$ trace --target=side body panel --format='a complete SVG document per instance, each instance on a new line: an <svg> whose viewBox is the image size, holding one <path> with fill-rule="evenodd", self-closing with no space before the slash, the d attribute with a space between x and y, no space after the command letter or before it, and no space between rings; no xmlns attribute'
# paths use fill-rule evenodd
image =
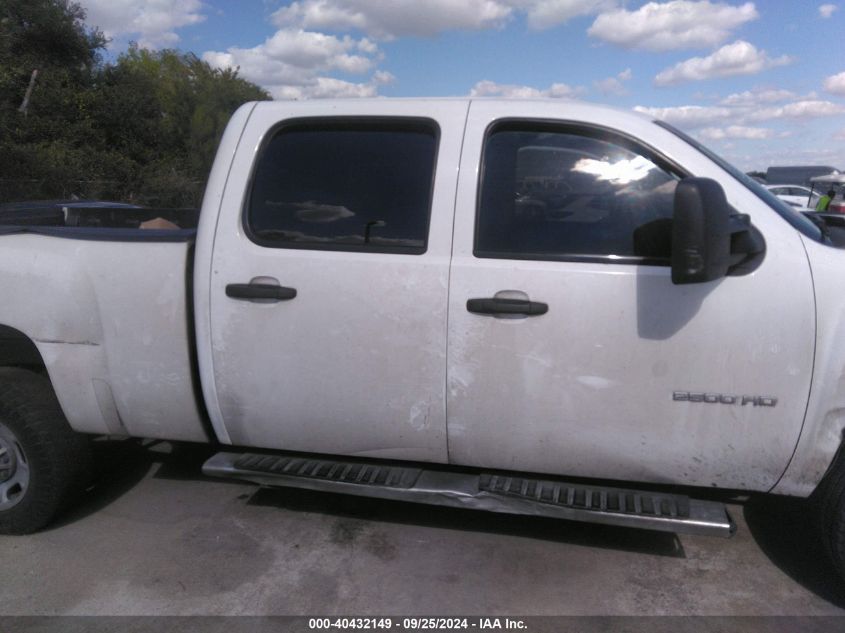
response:
<svg viewBox="0 0 845 633"><path fill-rule="evenodd" d="M798 233L751 193L707 159L668 132L639 117L599 107L576 104L473 102L468 120L458 194L450 291L448 396L450 460L457 464L622 480L761 490L769 490L783 473L798 439L810 387L815 332L813 292L809 266ZM765 237L768 248L762 266L751 275L686 286L673 286L668 267L623 264L476 258L473 253L478 171L485 132L493 121L510 118L571 121L611 128L646 143L690 174L717 179L724 186L728 200L740 213L747 213ZM502 291L520 291L550 307L546 315L519 319L499 319L467 312L467 299L492 296ZM775 397L776 407L674 401L675 391Z"/></svg>
<svg viewBox="0 0 845 633"><path fill-rule="evenodd" d="M0 323L15 328L32 339L42 356L61 405L72 427L82 432L194 441L208 441L193 388L186 286L186 269L190 248L189 243L170 243L89 241L23 234L0 237L0 286L4 291L4 301L0 306Z"/></svg>

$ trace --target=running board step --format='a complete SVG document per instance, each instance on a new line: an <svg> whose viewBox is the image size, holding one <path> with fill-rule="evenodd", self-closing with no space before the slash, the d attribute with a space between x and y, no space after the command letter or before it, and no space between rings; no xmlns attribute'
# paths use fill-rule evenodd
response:
<svg viewBox="0 0 845 633"><path fill-rule="evenodd" d="M203 466L203 473L210 476L239 479L263 485L289 487L385 499L523 515L539 516L671 532L730 537L735 531L735 526L724 505L718 502L691 499L682 495L595 486L498 473L455 472L361 460L352 461L292 454L241 454L224 452L211 457Z"/></svg>

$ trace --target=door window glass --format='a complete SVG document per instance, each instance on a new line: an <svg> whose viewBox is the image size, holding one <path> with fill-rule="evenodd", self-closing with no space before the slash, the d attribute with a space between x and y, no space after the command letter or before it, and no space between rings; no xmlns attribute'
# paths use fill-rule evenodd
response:
<svg viewBox="0 0 845 633"><path fill-rule="evenodd" d="M602 132L594 134L543 127L535 128L509 125L492 130L485 145L474 255L481 257L566 260L598 258L605 262L634 257L640 263L668 264L671 244L671 222L674 193L679 176L661 167L644 152L639 151L626 141L617 141Z"/></svg>
<svg viewBox="0 0 845 633"><path fill-rule="evenodd" d="M426 249L438 136L434 123L407 119L364 121L309 121L282 126L263 149L254 174L246 212L246 229L253 241L271 247L389 252L420 254Z"/></svg>

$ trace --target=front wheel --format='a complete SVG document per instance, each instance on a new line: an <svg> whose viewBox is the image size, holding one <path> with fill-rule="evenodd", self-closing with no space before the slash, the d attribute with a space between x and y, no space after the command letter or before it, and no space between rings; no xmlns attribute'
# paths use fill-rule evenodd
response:
<svg viewBox="0 0 845 633"><path fill-rule="evenodd" d="M88 472L89 450L87 438L74 432L67 423L48 379L32 372L14 368L0 368L0 534L22 534L34 532L46 526L67 504L83 482Z"/></svg>
<svg viewBox="0 0 845 633"><path fill-rule="evenodd" d="M816 516L818 535L829 558L841 577L845 580L845 446L839 451L832 465L819 486L813 494L811 500Z"/></svg>
<svg viewBox="0 0 845 633"><path fill-rule="evenodd" d="M30 481L28 460L14 432L7 426L0 421L0 513L10 510L26 496Z"/></svg>

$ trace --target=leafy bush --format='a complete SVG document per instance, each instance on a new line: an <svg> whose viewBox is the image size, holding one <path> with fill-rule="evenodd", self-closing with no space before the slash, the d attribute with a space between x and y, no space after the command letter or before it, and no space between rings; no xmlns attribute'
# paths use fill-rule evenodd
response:
<svg viewBox="0 0 845 633"><path fill-rule="evenodd" d="M85 25L85 12L78 4L62 0L0 0L0 202L58 197L103 198L162 206L198 206L215 151L229 117L243 102L270 98L264 90L238 76L237 71L215 69L192 54L173 50L149 51L133 45L113 63L103 63L101 54L106 43L102 33ZM34 71L39 71L25 111L21 110Z"/></svg>

